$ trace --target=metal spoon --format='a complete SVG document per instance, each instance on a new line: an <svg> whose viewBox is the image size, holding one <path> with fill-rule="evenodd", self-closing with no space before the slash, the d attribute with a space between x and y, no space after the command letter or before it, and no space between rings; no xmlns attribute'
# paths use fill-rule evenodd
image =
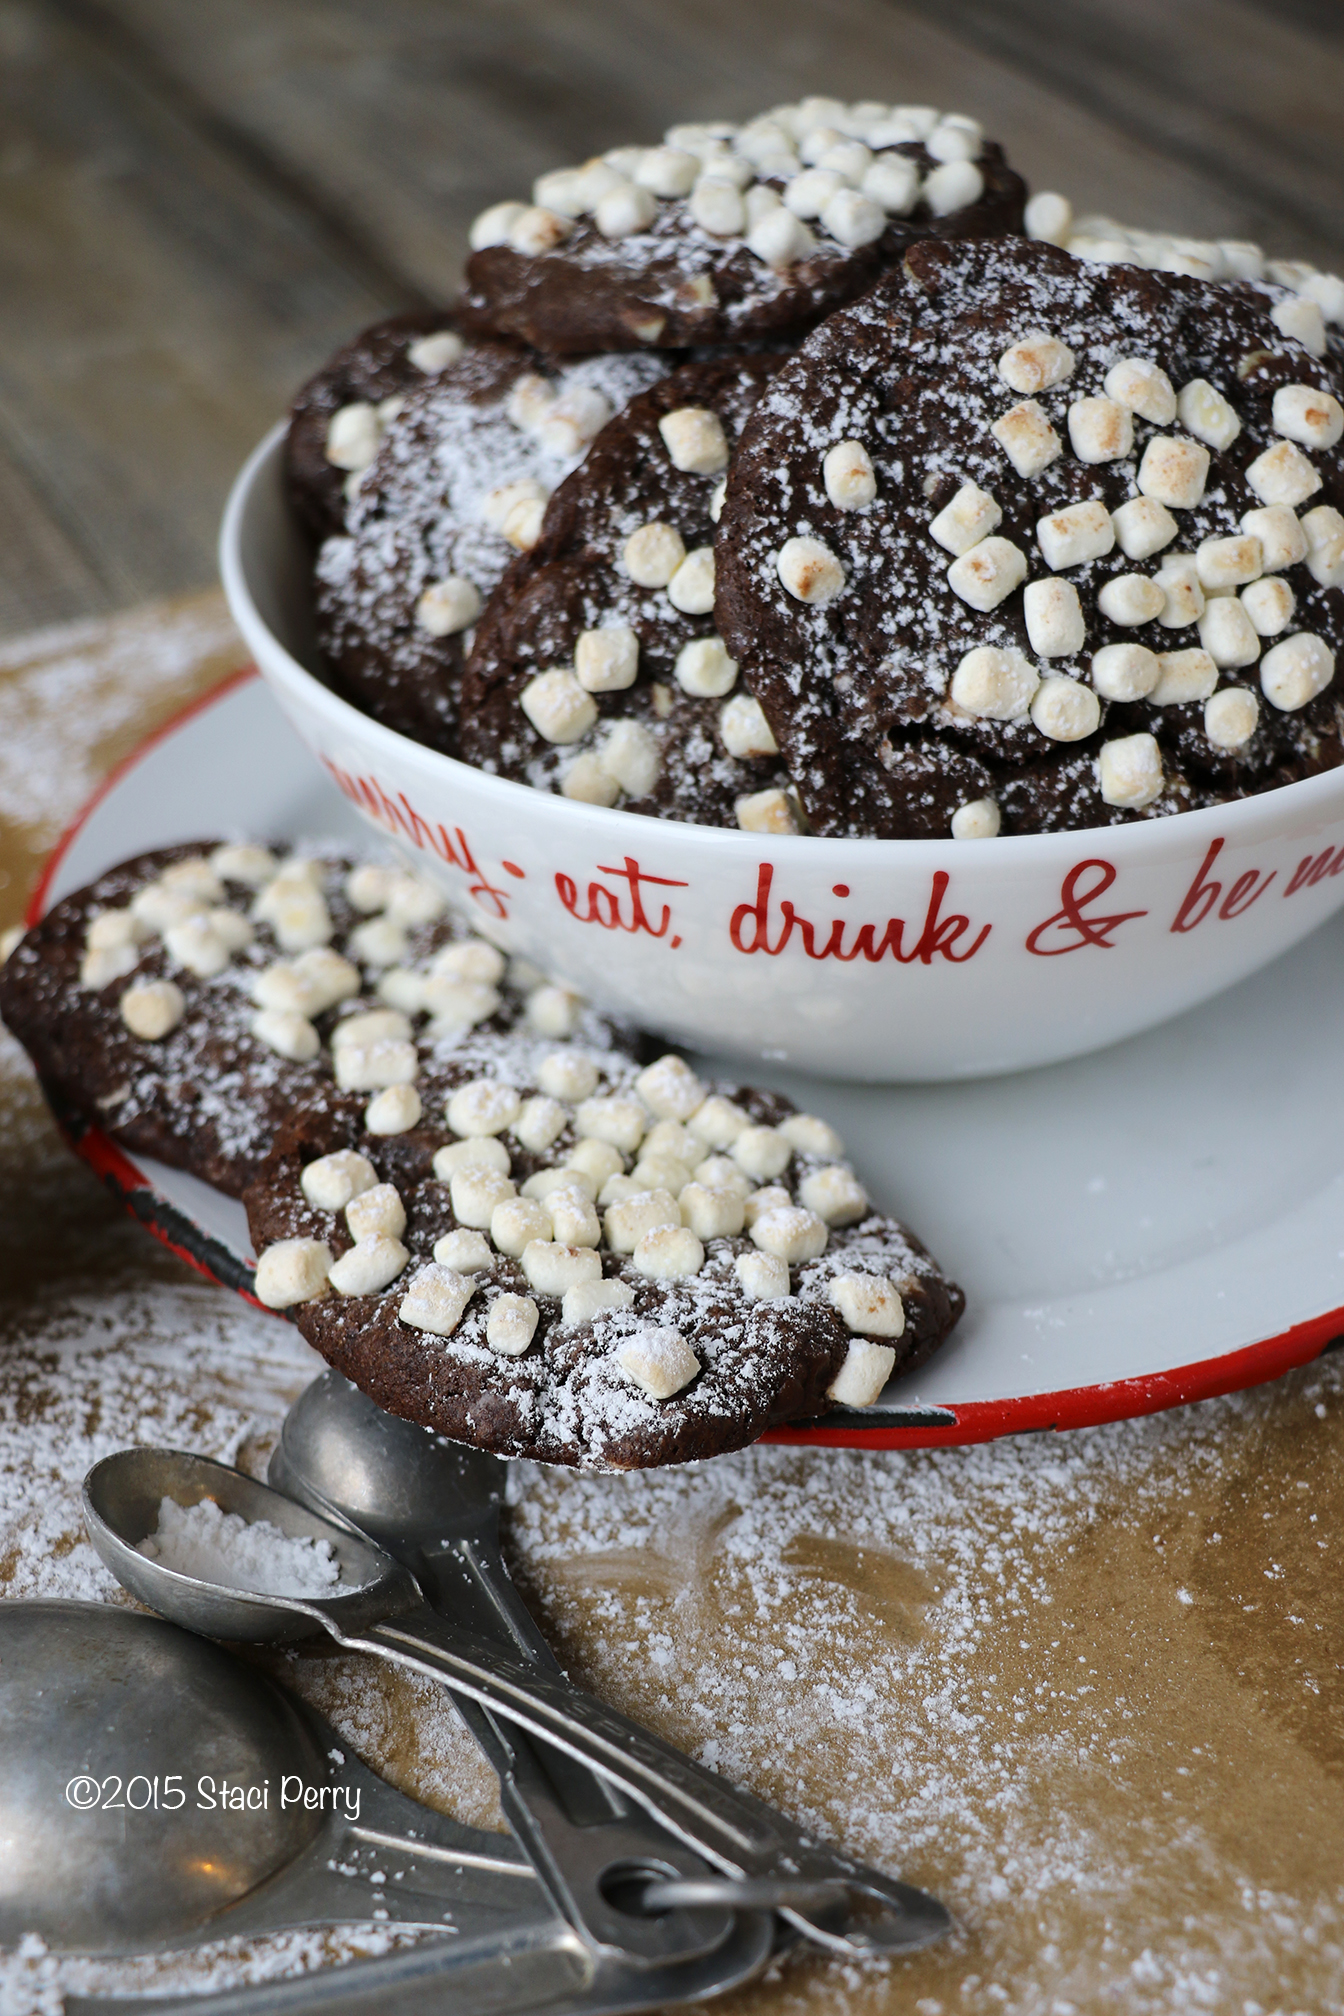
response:
<svg viewBox="0 0 1344 2016"><path fill-rule="evenodd" d="M424 1599L416 1579L383 1549L227 1466L179 1452L137 1448L105 1459L90 1471L84 1487L85 1518L96 1550L123 1585L163 1615L214 1636L285 1643L321 1628L347 1649L366 1651L435 1677L608 1777L729 1877L807 1885L806 1903L780 1903L781 1915L812 1940L844 1953L909 1950L940 1937L952 1922L940 1902L815 1841L770 1807L693 1762L627 1718L514 1653L445 1621ZM138 1553L137 1543L155 1531L164 1496L187 1506L207 1497L249 1520L268 1518L287 1535L327 1540L341 1567L342 1590L324 1599L252 1595L182 1575ZM860 1924L851 1915L855 1901L877 1908Z"/></svg>
<svg viewBox="0 0 1344 2016"><path fill-rule="evenodd" d="M176 1952L205 1942L312 1927L377 1922L452 1936L345 1966L205 1997L114 1998L117 2012L202 2005L212 2014L381 2016L392 2006L403 2016L501 2016L544 2004L549 2016L601 2016L717 1992L750 1977L770 1954L771 1919L743 1912L715 1955L672 1967L631 1969L620 1957L592 1954L553 1907L512 1839L465 1826L396 1792L360 1763L331 1726L260 1672L207 1640L140 1613L93 1602L0 1602L0 1944L11 1949L26 1931L40 1934L50 1951L108 1956ZM108 2008L104 2000L65 1999L67 2010Z"/></svg>

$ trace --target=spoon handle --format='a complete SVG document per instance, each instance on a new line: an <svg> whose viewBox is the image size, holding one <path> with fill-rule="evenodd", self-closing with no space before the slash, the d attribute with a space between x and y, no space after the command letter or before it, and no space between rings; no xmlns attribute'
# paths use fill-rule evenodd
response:
<svg viewBox="0 0 1344 2016"><path fill-rule="evenodd" d="M786 1909L782 1914L810 1939L844 1952L897 1951L924 1945L950 1928L950 1917L938 1900L861 1864L802 1831L777 1810L700 1765L614 1709L505 1650L450 1626L425 1604L360 1630L330 1627L341 1642L427 1674L559 1748L617 1784L687 1844L730 1875L757 1879L790 1877L834 1884L835 1910ZM860 1927L847 1923L849 1901L860 1896L880 1909Z"/></svg>

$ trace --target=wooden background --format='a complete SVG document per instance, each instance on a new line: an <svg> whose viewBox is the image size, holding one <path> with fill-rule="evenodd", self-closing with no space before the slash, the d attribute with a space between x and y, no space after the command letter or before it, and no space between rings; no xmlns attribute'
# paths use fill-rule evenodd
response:
<svg viewBox="0 0 1344 2016"><path fill-rule="evenodd" d="M0 33L0 636L201 586L213 579L216 523L232 472L299 382L345 334L381 311L455 293L469 219L488 202L524 191L535 173L620 141L651 140L675 118L740 115L807 90L932 102L979 115L1036 187L1055 187L1133 223L1260 239L1272 251L1344 266L1344 6L1329 0L769 0L65 0L2 0Z"/></svg>

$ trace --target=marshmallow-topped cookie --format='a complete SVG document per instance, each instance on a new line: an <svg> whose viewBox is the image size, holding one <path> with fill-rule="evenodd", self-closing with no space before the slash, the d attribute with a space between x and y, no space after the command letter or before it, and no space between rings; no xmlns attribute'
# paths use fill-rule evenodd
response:
<svg viewBox="0 0 1344 2016"><path fill-rule="evenodd" d="M582 460L594 436L631 397L662 374L663 360L628 356L590 357L552 366L510 343L469 339L457 356L402 400L380 439L375 456L355 478L344 530L323 544L316 568L317 629L321 646L347 696L382 723L447 753L455 753L462 662L482 608L512 559L535 543L550 493Z"/></svg>
<svg viewBox="0 0 1344 2016"><path fill-rule="evenodd" d="M716 538L717 624L773 730L816 832L971 837L1152 817L1287 782L1342 759L1336 655L1344 641L1344 374L1300 298L1281 288L1079 262L1048 244L1009 241L912 246L903 267L817 331L766 388L735 455Z"/></svg>
<svg viewBox="0 0 1344 2016"><path fill-rule="evenodd" d="M628 146L537 178L529 201L501 201L483 212L472 226L464 316L486 331L514 336L553 353L744 343L799 334L859 292L916 237L983 237L1021 230L1025 187L974 119L924 106L812 97L740 124L714 122L673 126L657 147Z"/></svg>
<svg viewBox="0 0 1344 2016"><path fill-rule="evenodd" d="M684 365L630 402L598 435L583 464L554 494L536 544L515 562L484 611L464 679L460 751L482 769L587 802L707 824L744 824L780 799L789 782L760 709L743 688L713 621L715 521L731 452L778 359L755 356Z"/></svg>
<svg viewBox="0 0 1344 2016"><path fill-rule="evenodd" d="M478 1030L531 1032L540 1043L578 1034L594 1049L634 1039L593 1013L576 995L506 958L449 916L441 889L423 875L319 851L284 852L252 843L206 842L141 854L57 903L19 942L0 972L0 1016L26 1049L57 1105L137 1150L238 1196L252 1179L294 1104L327 1084L351 1094L370 1128L390 1136L419 1122L421 1077L437 1058Z"/></svg>
<svg viewBox="0 0 1344 2016"><path fill-rule="evenodd" d="M959 1318L964 1298L907 1230L874 1209L831 1126L772 1093L705 1084L675 1055L644 1067L577 1042L550 1046L481 1031L425 1078L422 1123L393 1139L369 1133L358 1101L329 1089L292 1116L246 1200L257 1259L258 1299L291 1312L307 1341L386 1410L493 1452L591 1468L628 1469L691 1460L745 1445L773 1424L873 1402L892 1374L923 1362Z"/></svg>

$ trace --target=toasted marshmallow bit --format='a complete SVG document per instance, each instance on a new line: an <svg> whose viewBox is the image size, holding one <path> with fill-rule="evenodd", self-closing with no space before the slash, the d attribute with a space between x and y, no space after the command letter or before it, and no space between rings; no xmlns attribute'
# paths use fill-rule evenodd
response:
<svg viewBox="0 0 1344 2016"><path fill-rule="evenodd" d="M1042 734L1053 741L1066 742L1082 740L1095 731L1100 722L1100 704L1096 693L1089 687L1071 678L1051 676L1042 681L1033 698L1030 711L1033 723Z"/></svg>
<svg viewBox="0 0 1344 2016"><path fill-rule="evenodd" d="M834 600L844 589L847 577L842 563L824 542L809 536L796 536L785 541L776 558L776 568L779 579L788 593L796 599L810 605L823 606Z"/></svg>
<svg viewBox="0 0 1344 2016"><path fill-rule="evenodd" d="M333 1152L306 1165L301 1172L300 1184L304 1197L314 1208L334 1212L343 1210L356 1198L373 1190L380 1182L372 1163L353 1149Z"/></svg>
<svg viewBox="0 0 1344 2016"><path fill-rule="evenodd" d="M667 1191L655 1190L640 1193L610 1206L605 1212L604 1225L607 1243L614 1253L632 1254L642 1238L648 1233L662 1228L681 1227L682 1219L678 1203Z"/></svg>
<svg viewBox="0 0 1344 2016"><path fill-rule="evenodd" d="M160 1041L181 1023L185 1010L185 999L180 989L169 979L147 981L128 988L119 999L119 1011L122 1021L131 1034L143 1040Z"/></svg>
<svg viewBox="0 0 1344 2016"><path fill-rule="evenodd" d="M1105 555L1111 551L1115 542L1115 531L1110 515L1100 500L1092 499L1061 508L1036 522L1037 541L1047 566L1057 572Z"/></svg>
<svg viewBox="0 0 1344 2016"><path fill-rule="evenodd" d="M1204 705L1204 727L1206 736L1218 748L1230 751L1240 748L1254 736L1259 718L1259 703L1254 693L1245 687L1229 686L1213 694Z"/></svg>
<svg viewBox="0 0 1344 2016"><path fill-rule="evenodd" d="M632 1153L639 1145L648 1129L648 1114L639 1100L622 1094L589 1097L576 1108L575 1125L580 1137L590 1137L608 1143L624 1153Z"/></svg>
<svg viewBox="0 0 1344 2016"><path fill-rule="evenodd" d="M399 1239L406 1227L406 1212L399 1192L392 1183L379 1183L353 1197L345 1211L347 1226L356 1241L380 1232Z"/></svg>
<svg viewBox="0 0 1344 2016"><path fill-rule="evenodd" d="M1002 812L997 802L989 797L965 802L955 810L949 823L950 836L955 839L986 839L996 837L1002 829Z"/></svg>
<svg viewBox="0 0 1344 2016"><path fill-rule="evenodd" d="M991 425L990 431L1020 475L1030 478L1039 474L1062 453L1062 443L1043 410L1035 400L1025 400L1010 409Z"/></svg>
<svg viewBox="0 0 1344 2016"><path fill-rule="evenodd" d="M399 1238L383 1233L374 1233L359 1240L331 1267L328 1278L332 1286L342 1295L355 1296L376 1293L389 1286L403 1271L409 1261L409 1253Z"/></svg>
<svg viewBox="0 0 1344 2016"><path fill-rule="evenodd" d="M506 1356L515 1357L523 1355L529 1347L535 1334L539 1318L537 1303L531 1297L510 1293L498 1295L490 1306L486 1323L486 1341L490 1348Z"/></svg>
<svg viewBox="0 0 1344 2016"><path fill-rule="evenodd" d="M215 849L209 858L209 865L219 879L255 889L262 886L274 876L277 866L275 859L270 850L257 845L242 843L226 843Z"/></svg>
<svg viewBox="0 0 1344 2016"><path fill-rule="evenodd" d="M1139 733L1103 744L1098 761L1100 791L1104 802L1124 809L1139 810L1153 802L1161 793L1165 782L1160 749L1152 734Z"/></svg>
<svg viewBox="0 0 1344 2016"><path fill-rule="evenodd" d="M538 257L554 250L568 238L573 229L573 220L556 211L540 206L526 206L514 217L507 230L506 242L513 251L525 257Z"/></svg>
<svg viewBox="0 0 1344 2016"><path fill-rule="evenodd" d="M1306 705L1329 685L1334 675L1335 655L1320 636L1299 631L1265 653L1260 666L1261 688L1266 698L1280 711L1295 711Z"/></svg>
<svg viewBox="0 0 1344 2016"><path fill-rule="evenodd" d="M1344 587L1344 516L1332 506L1322 505L1305 514L1299 528L1305 545L1307 567L1314 580L1323 587Z"/></svg>
<svg viewBox="0 0 1344 2016"><path fill-rule="evenodd" d="M778 745L758 701L751 694L734 694L721 710L718 724L719 736L727 752L734 757L745 760L778 754Z"/></svg>
<svg viewBox="0 0 1344 2016"><path fill-rule="evenodd" d="M521 1112L521 1099L515 1088L495 1080L481 1078L470 1081L456 1089L447 1100L446 1116L449 1127L459 1136L498 1135L514 1125Z"/></svg>
<svg viewBox="0 0 1344 2016"><path fill-rule="evenodd" d="M511 521L522 523L521 518L514 520L522 505L539 506L543 515L549 493L538 479L529 478L496 487L488 493L482 506L482 518L489 528L507 537L506 528Z"/></svg>
<svg viewBox="0 0 1344 2016"><path fill-rule="evenodd" d="M707 1088L686 1063L673 1053L668 1053L641 1071L634 1082L641 1099L660 1120L688 1121L706 1101Z"/></svg>
<svg viewBox="0 0 1344 2016"><path fill-rule="evenodd" d="M1217 665L1206 649L1187 649L1158 655L1159 676L1156 684L1147 696L1151 704L1158 706L1176 705L1205 700L1215 690L1217 683Z"/></svg>
<svg viewBox="0 0 1344 2016"><path fill-rule="evenodd" d="M513 227L526 211L529 206L516 201L497 203L477 215L469 230L469 243L472 250L483 250L493 246L507 244Z"/></svg>
<svg viewBox="0 0 1344 2016"><path fill-rule="evenodd" d="M457 634L471 626L479 616L482 604L479 592L473 583L464 576L450 575L427 585L415 604L414 619L418 627L431 636L440 637Z"/></svg>
<svg viewBox="0 0 1344 2016"><path fill-rule="evenodd" d="M1275 573L1301 561L1307 554L1307 537L1295 513L1286 505L1254 509L1244 514L1240 522L1242 531L1259 539L1262 551L1262 564L1265 573Z"/></svg>
<svg viewBox="0 0 1344 2016"><path fill-rule="evenodd" d="M449 1180L453 1213L458 1222L469 1229L490 1230L496 1209L514 1197L515 1191L512 1180L498 1170L477 1165L466 1165L451 1172Z"/></svg>
<svg viewBox="0 0 1344 2016"><path fill-rule="evenodd" d="M564 1327L574 1327L591 1322L605 1312L633 1307L636 1298L633 1289L620 1280L596 1279L577 1283L566 1290L562 1298L561 1319Z"/></svg>
<svg viewBox="0 0 1344 2016"><path fill-rule="evenodd" d="M520 1257L522 1269L531 1287L538 1293L560 1298L571 1288L583 1282L601 1279L602 1263L598 1254L592 1247L574 1247L543 1239L536 1239L528 1243Z"/></svg>
<svg viewBox="0 0 1344 2016"><path fill-rule="evenodd" d="M461 1274L470 1274L483 1271L491 1267L493 1256L490 1243L480 1231L456 1229L444 1235L436 1242L433 1251L433 1259L446 1268Z"/></svg>
<svg viewBox="0 0 1344 2016"><path fill-rule="evenodd" d="M285 1309L320 1295L326 1286L332 1265L331 1249L323 1242L302 1237L275 1242L260 1255L252 1286L256 1299L268 1308Z"/></svg>
<svg viewBox="0 0 1344 2016"><path fill-rule="evenodd" d="M796 834L800 829L796 803L788 792L781 788L770 788L757 793L744 795L735 801L735 818L740 831L779 835Z"/></svg>
<svg viewBox="0 0 1344 2016"><path fill-rule="evenodd" d="M575 648L575 671L579 684L589 693L623 690L633 685L637 675L639 650L638 636L631 628L621 625L611 625L581 632Z"/></svg>
<svg viewBox="0 0 1344 2016"><path fill-rule="evenodd" d="M651 1280L676 1280L694 1277L704 1265L705 1250L700 1240L690 1228L679 1225L675 1227L657 1227L643 1234L634 1248L632 1263L637 1272Z"/></svg>
<svg viewBox="0 0 1344 2016"><path fill-rule="evenodd" d="M1045 390L1066 380L1074 372L1076 360L1069 347L1047 332L1036 331L1024 336L1007 349L998 360L997 373L1013 391L1029 395Z"/></svg>
<svg viewBox="0 0 1344 2016"><path fill-rule="evenodd" d="M851 1172L835 1163L806 1174L799 1186L799 1201L807 1209L814 1212L834 1229L859 1222L867 1215L870 1207L867 1191Z"/></svg>
<svg viewBox="0 0 1344 2016"><path fill-rule="evenodd" d="M894 1347L875 1343L856 1336L850 1343L843 1364L827 1391L827 1397L836 1404L856 1408L866 1408L876 1402L894 1370L896 1355Z"/></svg>
<svg viewBox="0 0 1344 2016"><path fill-rule="evenodd" d="M303 1014L293 1011L267 1009L259 1012L249 1022L250 1033L267 1048L290 1061L309 1062L317 1057L321 1047L319 1035L313 1023Z"/></svg>
<svg viewBox="0 0 1344 2016"><path fill-rule="evenodd" d="M538 733L548 742L557 746L567 746L578 741L591 730L597 719L597 705L572 671L557 667L537 675L523 688L518 702Z"/></svg>
<svg viewBox="0 0 1344 2016"><path fill-rule="evenodd" d="M687 556L684 543L674 528L664 523L653 521L640 527L626 540L622 549L622 562L626 573L637 585L653 588L666 588Z"/></svg>
<svg viewBox="0 0 1344 2016"><path fill-rule="evenodd" d="M744 1295L751 1301L785 1299L791 1294L789 1267L785 1261L772 1253L756 1251L739 1254L734 1263L734 1270Z"/></svg>
<svg viewBox="0 0 1344 2016"><path fill-rule="evenodd" d="M533 1241L551 1241L554 1230L551 1214L541 1200L521 1196L505 1196L493 1206L488 1223L491 1242L498 1251L517 1259ZM492 1172L488 1172L496 1183L502 1181ZM482 1185L481 1195L484 1200L487 1193ZM595 1240L581 1243L597 1244Z"/></svg>
<svg viewBox="0 0 1344 2016"><path fill-rule="evenodd" d="M1083 648L1086 636L1083 614L1077 591L1072 584L1056 579L1030 582L1024 591L1024 614L1029 640L1034 650L1043 657L1072 656Z"/></svg>
<svg viewBox="0 0 1344 2016"><path fill-rule="evenodd" d="M1220 595L1208 603L1199 623L1200 643L1217 667L1229 669L1253 663L1260 654L1261 646L1259 634L1240 601L1234 596Z"/></svg>
<svg viewBox="0 0 1344 2016"><path fill-rule="evenodd" d="M1229 447L1241 432L1242 423L1235 410L1221 393L1205 379L1197 378L1182 386L1178 398L1178 416L1181 425L1191 434L1211 448L1221 451Z"/></svg>
<svg viewBox="0 0 1344 2016"><path fill-rule="evenodd" d="M979 201L984 191L984 180L981 172L971 161L950 161L933 170L924 182L922 196L935 217L948 216Z"/></svg>
<svg viewBox="0 0 1344 2016"><path fill-rule="evenodd" d="M377 457L384 430L375 406L368 402L360 401L345 405L332 414L327 430L324 449L325 459L335 467L356 474L368 467Z"/></svg>
<svg viewBox="0 0 1344 2016"><path fill-rule="evenodd" d="M1322 478L1310 460L1292 440L1282 440L1260 454L1244 471L1247 485L1264 505L1297 507L1321 488Z"/></svg>
<svg viewBox="0 0 1344 2016"><path fill-rule="evenodd" d="M1263 550L1260 540L1252 534L1243 533L1239 536L1205 539L1196 550L1195 560L1201 586L1208 592L1226 591L1256 580L1263 572Z"/></svg>
<svg viewBox="0 0 1344 2016"><path fill-rule="evenodd" d="M905 1312L899 1291L890 1279L866 1274L843 1274L831 1279L828 1292L831 1303L839 1312L850 1330L872 1337L898 1338L905 1333Z"/></svg>
<svg viewBox="0 0 1344 2016"><path fill-rule="evenodd" d="M1022 583L1027 573L1027 558L1012 542L997 536L989 536L953 561L947 571L948 583L958 597L980 612L987 612L995 608Z"/></svg>
<svg viewBox="0 0 1344 2016"><path fill-rule="evenodd" d="M1280 635L1291 622L1296 606L1296 599L1293 589L1280 575L1269 575L1251 583L1239 596L1240 603L1257 634L1262 638Z"/></svg>
<svg viewBox="0 0 1344 2016"><path fill-rule="evenodd" d="M552 1052L542 1059L537 1071L537 1082L543 1092L555 1098L573 1103L590 1097L596 1086L598 1075L596 1067L590 1059L577 1052L561 1050Z"/></svg>
<svg viewBox="0 0 1344 2016"><path fill-rule="evenodd" d="M447 1144L435 1152L432 1165L434 1176L441 1181L449 1181L456 1172L470 1168L490 1170L507 1176L511 1166L511 1158L505 1145L497 1137L477 1136Z"/></svg>
<svg viewBox="0 0 1344 2016"><path fill-rule="evenodd" d="M535 431L542 444L565 456L575 456L581 453L611 417L612 407L604 394L594 388L573 384L556 397Z"/></svg>
<svg viewBox="0 0 1344 2016"><path fill-rule="evenodd" d="M1334 446L1344 434L1344 406L1329 392L1299 384L1281 386L1273 396L1272 419L1275 430L1280 434L1307 447L1326 449Z"/></svg>
<svg viewBox="0 0 1344 2016"><path fill-rule="evenodd" d="M646 1325L620 1343L613 1354L620 1371L654 1400L667 1400L685 1388L697 1375L701 1367L695 1353L680 1332L671 1327Z"/></svg>
<svg viewBox="0 0 1344 2016"><path fill-rule="evenodd" d="M728 446L721 420L717 414L707 408L685 407L670 412L659 420L658 429L673 465L681 471L704 475L716 474L725 469L728 462Z"/></svg>
<svg viewBox="0 0 1344 2016"><path fill-rule="evenodd" d="M1099 611L1112 622L1122 627L1133 627L1156 619L1165 605L1165 594L1150 577L1138 574L1116 576L1099 589L1097 599Z"/></svg>
<svg viewBox="0 0 1344 2016"><path fill-rule="evenodd" d="M843 440L830 448L824 457L822 467L824 485L829 499L837 508L848 511L861 509L872 503L876 496L876 477L870 457L862 443L856 440Z"/></svg>
<svg viewBox="0 0 1344 2016"><path fill-rule="evenodd" d="M1163 504L1147 497L1140 497L1129 500L1110 514L1115 540L1126 557L1133 560L1144 559L1165 548L1177 535L1180 526Z"/></svg>
<svg viewBox="0 0 1344 2016"><path fill-rule="evenodd" d="M1317 302L1303 295L1294 295L1274 305L1270 318L1281 332L1300 342L1313 356L1320 357L1326 353L1326 333L1323 313Z"/></svg>
<svg viewBox="0 0 1344 2016"><path fill-rule="evenodd" d="M1202 500L1210 462L1209 449L1201 443L1177 436L1158 435L1151 438L1146 446L1136 478L1137 488L1143 496L1171 509L1191 509Z"/></svg>
<svg viewBox="0 0 1344 2016"><path fill-rule="evenodd" d="M980 646L964 655L950 683L949 699L961 712L976 718L1003 720L1021 719L1027 714L1039 683L1039 673L1020 651L993 646Z"/></svg>
<svg viewBox="0 0 1344 2016"><path fill-rule="evenodd" d="M475 1292L476 1284L471 1278L436 1260L419 1268L411 1280L398 1309L399 1321L429 1335L450 1336L456 1331L469 1301Z"/></svg>
<svg viewBox="0 0 1344 2016"><path fill-rule="evenodd" d="M829 1229L822 1218L810 1210L788 1204L778 1205L757 1215L750 1229L751 1239L757 1247L792 1266L817 1257L824 1251L829 1237Z"/></svg>
<svg viewBox="0 0 1344 2016"><path fill-rule="evenodd" d="M1114 701L1134 701L1151 693L1161 675L1157 654L1145 647L1135 644L1118 644L1104 647L1092 656L1091 676L1094 689L1103 698Z"/></svg>
<svg viewBox="0 0 1344 2016"><path fill-rule="evenodd" d="M1180 628L1197 621L1204 611L1205 597L1199 579L1197 562L1191 555L1170 555L1154 577L1155 584L1163 593L1164 601L1157 620L1163 627Z"/></svg>
<svg viewBox="0 0 1344 2016"><path fill-rule="evenodd" d="M1068 410L1067 421L1072 448L1076 456L1085 463L1096 464L1124 459L1133 449L1133 416L1131 410L1112 399L1101 395L1073 400Z"/></svg>
<svg viewBox="0 0 1344 2016"><path fill-rule="evenodd" d="M1003 518L1001 508L993 496L972 483L966 483L928 525L930 536L947 551L959 558L993 532Z"/></svg>
<svg viewBox="0 0 1344 2016"><path fill-rule="evenodd" d="M1109 398L1138 416L1156 425L1167 426L1177 418L1177 401L1175 391L1165 371L1149 360L1138 358L1120 359L1109 368L1104 381L1104 389Z"/></svg>

